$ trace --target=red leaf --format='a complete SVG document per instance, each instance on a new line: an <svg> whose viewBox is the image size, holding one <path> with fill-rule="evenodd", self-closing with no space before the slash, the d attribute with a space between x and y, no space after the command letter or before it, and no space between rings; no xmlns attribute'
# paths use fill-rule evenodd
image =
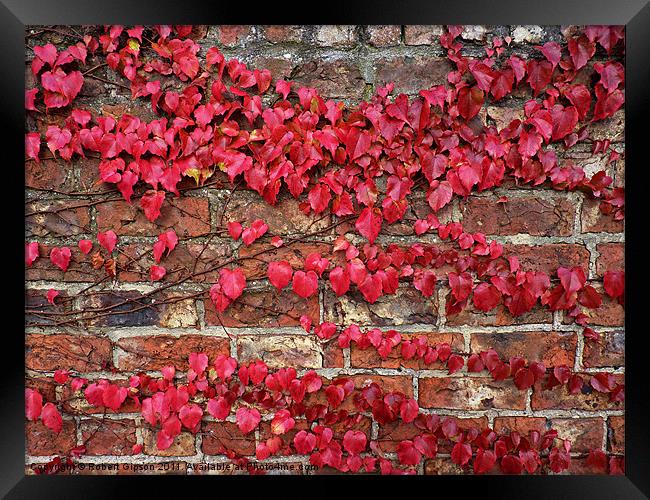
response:
<svg viewBox="0 0 650 500"><path fill-rule="evenodd" d="M231 409L231 405L222 395L217 398L208 400L207 409L211 416L219 420L225 420L230 413Z"/></svg>
<svg viewBox="0 0 650 500"><path fill-rule="evenodd" d="M325 183L319 183L311 189L308 195L308 199L311 207L316 214L323 212L327 207L331 199L331 194L330 189Z"/></svg>
<svg viewBox="0 0 650 500"><path fill-rule="evenodd" d="M604 273L603 282L604 288L606 292L610 297L615 298L619 297L623 295L625 290L625 271L608 271Z"/></svg>
<svg viewBox="0 0 650 500"><path fill-rule="evenodd" d="M43 404L43 400L41 394L36 390L29 388L25 388L25 413L28 420L33 421L37 419L41 414Z"/></svg>
<svg viewBox="0 0 650 500"><path fill-rule="evenodd" d="M194 404L184 404L180 409L179 414L179 418L182 424L188 429L194 432L198 429L203 415L203 411L198 405Z"/></svg>
<svg viewBox="0 0 650 500"><path fill-rule="evenodd" d="M371 207L365 207L361 213L355 224L355 226L360 234L368 239L369 243L373 244L380 232L382 224L382 216L379 209Z"/></svg>
<svg viewBox="0 0 650 500"><path fill-rule="evenodd" d="M346 451L352 455L357 455L365 451L367 443L367 439L366 434L360 431L352 430L348 430L345 434L343 438L343 447Z"/></svg>
<svg viewBox="0 0 650 500"><path fill-rule="evenodd" d="M93 244L91 240L87 240L83 239L78 242L78 245L82 253L86 255L91 251Z"/></svg>
<svg viewBox="0 0 650 500"><path fill-rule="evenodd" d="M39 247L37 242L33 242L25 244L25 261L28 266L31 266L34 261L39 257Z"/></svg>
<svg viewBox="0 0 650 500"><path fill-rule="evenodd" d="M219 283L223 292L229 299L234 300L238 298L242 293L246 285L246 281L245 276L241 268L237 268L232 270L226 269L222 269L220 272Z"/></svg>
<svg viewBox="0 0 650 500"><path fill-rule="evenodd" d="M241 431L245 434L247 434L255 429L258 425L261 419L260 413L257 409L251 408L242 407L237 410L236 415L236 419L237 425Z"/></svg>
<svg viewBox="0 0 650 500"><path fill-rule="evenodd" d="M446 180L441 182L437 180L431 183L431 187L427 193L427 201L435 213L451 201L453 194L453 190L450 183Z"/></svg>
<svg viewBox="0 0 650 500"><path fill-rule="evenodd" d="M49 289L46 295L47 299L50 304L54 305L54 299L59 295L59 291L53 289Z"/></svg>
<svg viewBox="0 0 650 500"><path fill-rule="evenodd" d="M293 272L291 266L288 262L283 260L284 261L276 261L269 263L267 273L270 283L279 290L283 289L291 280Z"/></svg>
<svg viewBox="0 0 650 500"><path fill-rule="evenodd" d="M44 425L56 433L61 432L62 428L62 419L61 415L55 405L51 403L46 403L42 409L41 415L41 419Z"/></svg>
<svg viewBox="0 0 650 500"><path fill-rule="evenodd" d="M308 454L312 452L316 445L317 439L315 435L310 432L304 430L300 430L295 436L293 441L296 450L299 454L304 455Z"/></svg>
<svg viewBox="0 0 650 500"><path fill-rule="evenodd" d="M421 458L421 454L415 447L413 441L409 440L404 440L399 443L397 449L397 454L400 464L405 465L419 465Z"/></svg>
<svg viewBox="0 0 650 500"><path fill-rule="evenodd" d="M413 282L416 289L420 291L424 297L428 297L432 296L435 289L436 277L434 273L428 269L424 271L419 271L415 273Z"/></svg>
<svg viewBox="0 0 650 500"><path fill-rule="evenodd" d="M293 277L292 287L294 292L301 297L307 298L313 295L318 289L318 277L314 271L309 271L306 273L303 271L296 271Z"/></svg>
<svg viewBox="0 0 650 500"><path fill-rule="evenodd" d="M68 268L71 257L71 250L67 247L63 247L59 248L55 247L50 250L50 261L60 269L65 272Z"/></svg>
<svg viewBox="0 0 650 500"><path fill-rule="evenodd" d="M464 365L464 360L462 356L456 354L452 354L449 358L447 362L448 370L448 374L452 374L460 370Z"/></svg>
<svg viewBox="0 0 650 500"><path fill-rule="evenodd" d="M452 462L462 467L463 466L468 463L471 458L472 454L471 446L466 443L457 442L454 446L451 454Z"/></svg>
<svg viewBox="0 0 650 500"><path fill-rule="evenodd" d="M337 266L329 272L329 279L333 290L336 294L338 296L344 295L349 289L350 283L350 279L348 271L339 266Z"/></svg>
<svg viewBox="0 0 650 500"><path fill-rule="evenodd" d="M115 247L117 240L117 236L114 231L110 230L106 232L99 232L97 236L99 242L101 246L105 248L110 255Z"/></svg>
<svg viewBox="0 0 650 500"><path fill-rule="evenodd" d="M595 53L595 45L583 34L578 37L570 38L568 44L568 50L575 69L578 70L585 66Z"/></svg>
<svg viewBox="0 0 650 500"><path fill-rule="evenodd" d="M151 281L158 281L162 279L165 275L166 274L166 270L164 267L160 266L152 265L150 268L150 277Z"/></svg>
<svg viewBox="0 0 650 500"><path fill-rule="evenodd" d="M475 306L478 310L486 312L492 309L498 305L501 299L501 292L493 285L486 283L479 283L474 290L473 301Z"/></svg>
<svg viewBox="0 0 650 500"><path fill-rule="evenodd" d="M476 86L470 88L466 87L461 88L458 93L458 110L460 114L465 120L469 120L478 114L484 102L484 92Z"/></svg>
<svg viewBox="0 0 650 500"><path fill-rule="evenodd" d="M234 221L228 223L227 228L230 235L233 239L233 240L237 241L241 235L242 231L242 227L241 223Z"/></svg>
<svg viewBox="0 0 650 500"><path fill-rule="evenodd" d="M145 193L141 199L141 206L143 209L146 217L149 221L153 222L159 217L162 204L165 198L165 192L163 191L150 190Z"/></svg>

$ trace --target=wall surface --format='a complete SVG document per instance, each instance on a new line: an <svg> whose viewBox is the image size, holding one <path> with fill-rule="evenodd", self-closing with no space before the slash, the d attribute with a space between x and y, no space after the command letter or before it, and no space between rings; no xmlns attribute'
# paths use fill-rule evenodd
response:
<svg viewBox="0 0 650 500"><path fill-rule="evenodd" d="M48 377L62 367L91 380L101 378L127 382L129 376L141 371L156 373L170 362L184 369L190 352L225 353L240 361L262 358L270 367L294 367L300 372L312 368L328 378L348 373L358 385L372 379L416 398L422 410L459 417L459 421L521 431L553 427L573 442L571 473L589 472L584 457L593 448L621 455L624 451L623 406L594 391L569 398L559 391L519 390L511 383L494 382L486 375L428 369L392 356L383 361L373 350L343 349L304 331L298 320L305 314L316 324L325 321L396 330L404 334L425 334L432 343L447 342L465 356L493 347L505 357L520 355L542 361L549 367L565 364L580 372L611 371L622 379L624 372L624 308L606 296L601 307L587 313L604 340L599 344L585 342L581 327L541 307L514 319L502 307L485 314L470 307L458 315L447 318L444 307L449 285L440 282L434 295L427 300L409 286L370 305L352 293L337 298L327 286L307 301L286 290L279 293L266 281L264 262L249 260L244 265L248 286L246 294L219 317L205 292L216 276L201 275L165 292L166 297L183 296L182 301L145 299L137 312L113 311L82 326L53 325L46 315L26 315L26 385L40 390L48 401L58 401L64 417L62 433L54 434L38 421L27 423L26 470L86 441L87 453L78 460L89 467L77 473L94 473L89 464L152 464L144 473L202 473L188 468L188 464L224 463L222 443L244 455L254 455L256 442L243 438L234 421L220 424L206 417L198 434L183 432L168 450L159 451L138 410L129 407L107 414L101 427L90 407L73 399ZM252 190L232 191L226 176L218 173L210 188L194 188L185 178L183 196L166 201L159 219L151 224L136 205L128 205L115 190L97 183L99 159L90 158L64 162L58 159L26 162L26 241L38 241L44 257L52 246L76 247L78 240L112 229L119 237L117 256L118 280L106 280L103 269L89 270L88 257L75 252L65 275L42 257L26 270L27 306L51 310L44 295L51 287L60 291L60 299L89 287L95 293L80 296L62 306L71 310L108 305L152 290L148 270L153 261L148 251L160 232L174 228L181 242L165 261L167 269L183 277L219 259L256 253L264 243L246 247L218 231L230 220L247 224L258 218L266 220L270 233L287 239L323 229L322 234L260 258L267 261L285 258L298 267L310 252L327 250L337 236L354 229L344 224L327 230L336 218L328 214L306 216L298 209L298 202L283 191L278 206L273 208ZM395 92L416 96L419 90L444 83L450 67L439 43L440 26L212 26L193 29L202 53L213 45L221 48L226 58L237 57L253 68L269 68L274 76L317 88L322 95L352 104L371 97L378 86L395 81ZM599 213L598 202L581 192L565 192L542 186L533 189L507 181L500 188L455 201L439 213L441 221L461 221L467 231L480 231L504 245L506 254L517 255L524 269L552 272L559 266L583 266L599 289L605 269L623 269L624 224ZM461 35L467 55L483 55L486 42L496 36L513 38L505 54L540 57L534 46L550 41L562 42L575 27L508 26L468 26ZM125 112L149 120L154 117L147 100L134 101L112 72L100 67L85 82L75 106L118 118ZM581 143L566 152L557 146L558 155L593 173L604 168L619 187L624 185L624 158L607 165L606 157L591 155L591 144ZM523 91L483 108L478 119L501 128L520 115L526 96ZM622 109L611 118L589 125L593 139L609 139L616 151L624 152L624 113ZM381 232L378 243L439 242L435 235L416 236L409 224L393 224ZM391 452L404 437L365 419L364 430ZM70 43L60 32L33 27L27 31L27 46ZM441 449L440 458L423 462L419 472L434 474L459 472ZM26 129L43 131L58 115L31 114ZM410 217L423 218L429 211L423 195L409 210ZM589 83L600 51L576 79ZM27 89L35 84L29 66L34 52L26 50ZM265 440L269 431L263 424L256 440ZM294 463L292 458L271 458L266 461ZM132 455L133 444L143 444L142 453ZM126 473L123 468L102 473Z"/></svg>

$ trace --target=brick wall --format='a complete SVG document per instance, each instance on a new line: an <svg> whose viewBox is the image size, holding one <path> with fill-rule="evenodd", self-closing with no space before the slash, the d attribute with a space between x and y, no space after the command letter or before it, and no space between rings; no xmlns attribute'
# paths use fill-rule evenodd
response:
<svg viewBox="0 0 650 500"><path fill-rule="evenodd" d="M165 296L183 299L159 305L148 297L137 312L114 311L84 324L51 326L45 294L50 287L61 291L62 307L72 310L113 303L151 291L148 270L152 256L141 258L164 229L174 229L182 240L164 263L181 278L224 258L254 254L266 244L243 247L217 231L228 221L266 220L271 234L289 237L328 227L336 217L304 216L295 200L283 192L277 207L271 207L253 191L232 191L226 177L209 188L194 189L184 180L184 195L165 203L157 223L148 222L139 208L127 204L117 192L96 183L99 159L67 161L26 162L26 240L39 242L43 257L51 246L75 246L80 238L94 239L98 231L114 230L119 236L118 281L106 280L70 302L65 300L106 276L102 269L94 271L77 251L65 275L42 257L26 270L27 303L45 313L26 316L26 385L40 389L48 401L59 401L64 415L63 431L56 436L39 422L27 423L26 464L40 464L90 438L80 464L152 464L157 468L140 472L193 474L187 464L228 462L223 455L223 443L244 455L254 455L256 442L244 438L233 422L219 423L207 415L197 436L184 431L167 451L159 451L138 410L131 406L108 414L104 425L98 426L94 409L73 399L48 378L57 368L69 368L90 380L101 378L127 382L128 376L142 370L155 373L171 362L183 369L189 352L224 353L242 361L262 358L271 367L313 368L327 378L347 373L360 385L370 379L415 397L424 411L457 417L460 423L489 424L498 429L519 430L557 428L561 437L573 440L571 473L589 472L584 456L595 447L620 455L624 450L623 406L596 392L568 398L558 391L519 390L510 382L494 382L483 374L468 374L465 368L453 375L393 356L383 360L374 352L323 344L300 327L299 318L305 314L313 320L391 328L405 334L426 334L432 343L446 342L465 356L492 347L505 357L520 355L552 366L567 364L582 373L609 371L624 376L624 309L606 297L601 308L591 312L592 322L604 336L603 344L586 343L580 327L541 307L515 319L502 307L485 314L470 307L457 316L446 317L444 304L449 290L444 283L427 300L409 286L370 305L354 293L338 298L327 288L307 301L286 290L278 294L265 279L266 265L253 259L244 265L248 287L243 297L219 317L205 293L217 274L208 273L165 291ZM450 68L439 42L440 26L216 26L195 28L196 41L205 49L216 44L227 58L236 56L253 68L269 68L274 76L316 87L323 96L354 103L370 97L376 87L394 80L395 91L415 95L421 89L443 83ZM442 221L461 221L467 231L480 231L504 245L506 253L518 256L524 269L552 272L559 266L583 266L598 289L605 269L623 269L624 225L600 214L597 202L580 192L568 193L544 187L518 187L506 181L500 188L453 203L439 214ZM526 58L537 53L533 46L551 40L562 42L573 27L508 26L469 26L462 33L466 53L479 56L491 36L513 37L508 51ZM117 117L125 112L153 119L148 102L132 102L129 90L113 84L116 77L104 68L94 73L99 79L87 78L76 106ZM341 225L316 238L261 256L264 261L287 259L298 269L307 254L322 249L353 226ZM606 169L618 187L624 185L624 159L609 165L590 154L590 145L582 142L566 153L558 147L558 154L591 172ZM519 114L527 95L519 92L481 111L480 120L502 128ZM610 139L618 151L624 151L624 114L622 109L609 119L590 125L592 138ZM391 452L410 430L381 427L367 419L358 425ZM416 237L410 225L397 223L384 229L378 242L440 241L433 235ZM457 473L442 449L439 458L424 462L419 469L426 474ZM33 29L28 45L67 42L58 32ZM30 114L26 128L46 130L44 117ZM423 198L412 206L413 215L425 216L429 209ZM579 81L590 81L594 60L577 76ZM271 458L266 461L296 463L295 457ZM267 422L256 435L259 442L269 433ZM143 444L142 454L132 456L132 445ZM33 76L26 65L27 87L33 87ZM508 203L496 203L500 196L508 196ZM80 473L94 473L89 466Z"/></svg>

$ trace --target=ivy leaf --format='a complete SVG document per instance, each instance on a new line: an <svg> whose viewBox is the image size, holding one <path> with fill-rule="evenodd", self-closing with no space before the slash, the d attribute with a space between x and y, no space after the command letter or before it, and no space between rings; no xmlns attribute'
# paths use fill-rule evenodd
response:
<svg viewBox="0 0 650 500"><path fill-rule="evenodd" d="M50 305L55 305L55 301L54 303L55 298L59 295L59 291L50 288L47 293L46 295L48 303L52 304Z"/></svg>
<svg viewBox="0 0 650 500"><path fill-rule="evenodd" d="M283 260L284 261L276 261L269 263L267 273L270 283L279 290L280 290L287 286L291 280L293 272L291 265L287 261Z"/></svg>
<svg viewBox="0 0 650 500"><path fill-rule="evenodd" d="M459 113L465 120L469 120L478 114L484 102L484 92L476 86L470 87L463 87L458 92L458 109Z"/></svg>
<svg viewBox="0 0 650 500"><path fill-rule="evenodd" d="M314 271L309 271L305 273L304 271L296 271L293 277L292 287L294 292L302 298L307 298L313 295L318 289L318 277Z"/></svg>
<svg viewBox="0 0 650 500"><path fill-rule="evenodd" d="M355 224L355 226L360 234L368 239L369 243L373 244L380 232L382 224L382 215L378 208L366 207L362 211Z"/></svg>
<svg viewBox="0 0 650 500"><path fill-rule="evenodd" d="M56 407L53 403L46 403L43 407L41 413L41 418L42 422L45 426L51 430L56 433L60 433L62 429L62 419L61 415Z"/></svg>
<svg viewBox="0 0 650 500"><path fill-rule="evenodd" d="M226 269L222 269L220 272L219 283L223 292L229 299L234 300L240 297L246 285L246 281L245 276L241 268L237 268L232 270Z"/></svg>
<svg viewBox="0 0 650 500"><path fill-rule="evenodd" d="M606 292L609 296L613 298L617 298L623 295L625 290L625 275L624 271L606 271L603 277L603 285Z"/></svg>
<svg viewBox="0 0 650 500"><path fill-rule="evenodd" d="M164 267L160 266L152 265L150 268L150 277L151 281L158 281L162 279L166 274L166 270Z"/></svg>
<svg viewBox="0 0 650 500"><path fill-rule="evenodd" d="M113 230L110 230L106 232L99 232L97 236L99 242L102 247L106 249L106 251L110 254L112 253L115 247L118 238L116 234Z"/></svg>
<svg viewBox="0 0 650 500"><path fill-rule="evenodd" d="M31 243L26 243L25 248L25 261L28 266L31 266L34 261L39 257L39 246L37 242L29 242Z"/></svg>
<svg viewBox="0 0 650 500"><path fill-rule="evenodd" d="M260 413L257 409L251 408L242 407L237 410L236 415L236 422L238 427L242 433L247 434L254 430L258 425L261 419Z"/></svg>
<svg viewBox="0 0 650 500"><path fill-rule="evenodd" d="M25 388L25 413L28 420L33 421L38 419L41 414L43 403L43 399L41 394L36 390L29 388Z"/></svg>
<svg viewBox="0 0 650 500"><path fill-rule="evenodd" d="M159 217L162 204L165 198L165 191L149 190L142 197L140 202L146 217L149 221L154 222Z"/></svg>
<svg viewBox="0 0 650 500"><path fill-rule="evenodd" d="M60 269L65 272L69 265L71 257L71 250L67 247L63 247L59 248L55 247L50 250L50 261Z"/></svg>

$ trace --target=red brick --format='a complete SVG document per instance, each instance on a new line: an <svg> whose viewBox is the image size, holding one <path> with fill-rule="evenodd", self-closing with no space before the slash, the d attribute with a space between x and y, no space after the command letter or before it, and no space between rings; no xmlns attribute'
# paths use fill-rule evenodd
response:
<svg viewBox="0 0 650 500"><path fill-rule="evenodd" d="M376 47L386 47L399 45L401 37L401 32L402 30L400 25L375 25L366 27L366 32L368 36L368 40L370 44Z"/></svg>
<svg viewBox="0 0 650 500"><path fill-rule="evenodd" d="M439 38L443 31L443 27L439 25L408 25L404 27L405 45L431 45L439 43Z"/></svg>
<svg viewBox="0 0 650 500"><path fill-rule="evenodd" d="M410 287L398 289L396 294L382 296L373 304L369 304L358 291L350 292L338 298L330 289L326 290L324 297L324 312L325 320L344 325L355 323L361 325L390 326L408 324L436 324L437 316L437 298L435 294L429 298L423 298L420 292Z"/></svg>
<svg viewBox="0 0 650 500"><path fill-rule="evenodd" d="M295 68L292 78L299 86L315 87L323 98L361 100L365 89L365 83L358 66L354 63L344 60L334 60L330 61L319 59L315 59L299 65Z"/></svg>
<svg viewBox="0 0 650 500"><path fill-rule="evenodd" d="M299 202L291 197L280 197L276 206L270 205L255 193L247 193L231 198L227 211L223 219L224 228L229 221L240 221L245 227L257 219L262 219L270 226L267 234L284 236L290 234L299 234L303 236L309 233L318 231L328 227L330 223L327 216L321 218L313 215L306 215L298 209Z"/></svg>
<svg viewBox="0 0 650 500"><path fill-rule="evenodd" d="M420 406L427 408L442 408L471 410L504 409L525 409L527 395L526 391L519 391L510 380L496 382L487 377L432 377L419 379L419 398Z"/></svg>
<svg viewBox="0 0 650 500"><path fill-rule="evenodd" d="M621 454L625 454L625 418L622 416L613 416L608 418L608 450L614 453Z"/></svg>
<svg viewBox="0 0 650 500"><path fill-rule="evenodd" d="M46 190L54 190L66 192L72 190L74 186L73 170L70 168L70 164L61 160L42 159L40 162L31 161L25 162L25 187Z"/></svg>
<svg viewBox="0 0 650 500"><path fill-rule="evenodd" d="M510 197L506 203L497 203L497 196L489 197L472 197L460 203L463 229L468 232L481 232L487 235L510 235L522 233L538 236L568 236L572 234L574 221L575 207L573 203L564 197L546 199L539 197Z"/></svg>
<svg viewBox="0 0 650 500"><path fill-rule="evenodd" d="M233 47L244 44L253 39L254 35L252 30L252 26L244 25L221 25L216 27L217 38L221 44L227 47Z"/></svg>
<svg viewBox="0 0 650 500"><path fill-rule="evenodd" d="M63 454L67 454L70 450L76 446L77 441L74 421L63 419L61 432L56 433L48 428L39 420L26 423L26 447L28 455L41 456Z"/></svg>
<svg viewBox="0 0 650 500"><path fill-rule="evenodd" d="M531 311L518 316L512 316L505 306L500 304L489 312L478 311L471 300L464 309L458 314L446 316L446 324L449 326L502 326L532 324L547 324L552 323L553 317L552 312L540 305L535 306Z"/></svg>
<svg viewBox="0 0 650 500"><path fill-rule="evenodd" d="M26 377L25 382L25 388L29 388L38 391L42 396L44 402L56 402L56 391L57 383L51 378L40 378Z"/></svg>
<svg viewBox="0 0 650 500"><path fill-rule="evenodd" d="M27 204L26 209L27 214L34 214L30 216L26 216L26 237L29 238L37 237L41 238L48 237L52 238L57 237L62 237L86 233L90 233L90 221L89 208L81 206L84 202L66 201L53 201L51 202L36 202Z"/></svg>
<svg viewBox="0 0 650 500"><path fill-rule="evenodd" d="M125 352L118 351L117 362L117 368L126 371L151 370L159 370L168 365L174 365L177 370L184 371L188 369L188 360L191 352L201 352L207 354L211 362L220 354L229 355L229 339L202 335L190 335L184 334L179 337L168 335L153 335L141 337L125 337L118 340L115 345Z"/></svg>
<svg viewBox="0 0 650 500"><path fill-rule="evenodd" d="M614 233L621 233L624 229L624 225L623 221L615 221L612 215L603 214L599 209L600 200L588 198L584 200L582 208L582 232L591 233L603 232Z"/></svg>
<svg viewBox="0 0 650 500"><path fill-rule="evenodd" d="M292 60L284 57L279 57L260 55L252 57L250 67L261 69L268 69L272 75L273 83L280 79L289 80L296 63ZM271 88L276 88L273 84Z"/></svg>
<svg viewBox="0 0 650 500"><path fill-rule="evenodd" d="M577 453L587 453L594 449L602 449L604 434L604 423L602 418L566 418L568 419L553 418L550 423L552 428L558 431L558 439L563 439L571 441L571 451Z"/></svg>
<svg viewBox="0 0 650 500"><path fill-rule="evenodd" d="M588 374L581 374L585 384L581 393L575 395L569 394L568 389L564 386L557 386L552 389L542 389L541 382L536 383L531 400L531 406L533 410L545 410L554 409L596 411L612 409L624 409L624 403L609 401L609 395L593 390L589 384L590 379L592 375ZM624 383L624 377L621 375L616 375L617 383Z"/></svg>
<svg viewBox="0 0 650 500"><path fill-rule="evenodd" d="M224 455L227 450L233 451L239 455L250 456L255 454L255 441L253 433L245 435L240 431L236 424L229 422L203 422L202 450L204 454L211 455Z"/></svg>
<svg viewBox="0 0 650 500"><path fill-rule="evenodd" d="M330 259L332 265L339 264L345 260L340 257L340 252L335 255L332 253L332 244L304 242L278 248L266 243L255 243L249 246L242 246L239 250L239 257L241 261L241 266L245 274L247 279L263 279L267 278L268 263L275 261L286 260L290 264L294 271L304 269L305 258L312 253L319 253L324 257ZM264 252L258 256L259 252Z"/></svg>
<svg viewBox="0 0 650 500"><path fill-rule="evenodd" d="M266 40L272 43L300 42L302 38L303 30L301 25L268 25L263 27Z"/></svg>
<svg viewBox="0 0 650 500"><path fill-rule="evenodd" d="M26 338L26 367L33 370L52 371L63 368L84 372L100 371L111 366L111 344L109 339L88 335L53 334L49 335L28 334Z"/></svg>
<svg viewBox="0 0 650 500"><path fill-rule="evenodd" d="M542 434L547 430L546 419L542 417L495 417L493 428L496 433L501 434L509 434L513 432L518 432L522 437L527 437L531 431L536 431Z"/></svg>
<svg viewBox="0 0 650 500"><path fill-rule="evenodd" d="M195 442L196 436L190 432L184 431L179 435L176 436L171 446L163 451L157 448L157 431L148 428L144 428L143 432L144 454L163 457L176 456L191 456L196 454L196 446Z"/></svg>
<svg viewBox="0 0 650 500"><path fill-rule="evenodd" d="M118 201L98 204L96 222L99 231L114 230L118 235L141 236L155 236L170 229L174 229L180 238L201 236L210 232L210 210L207 198L198 198L183 197L179 198L167 198L162 206L159 218L154 222L148 221L138 203L129 204L124 201Z"/></svg>
<svg viewBox="0 0 650 500"><path fill-rule="evenodd" d="M548 367L563 365L573 367L574 363L577 344L577 335L572 332L510 332L506 333L473 333L471 338L470 349L474 354L493 348L504 359L520 356L530 361L541 361Z"/></svg>
<svg viewBox="0 0 650 500"><path fill-rule="evenodd" d="M600 468L592 464L589 464L587 457L572 457L568 470L562 473L568 475L603 475L607 473L606 469ZM550 469L546 468L547 469L546 473L551 473Z"/></svg>
<svg viewBox="0 0 650 500"><path fill-rule="evenodd" d="M597 250L600 254L596 261L596 271L598 276L603 276L606 271L611 270L625 270L625 243L605 243L596 245Z"/></svg>
<svg viewBox="0 0 650 500"><path fill-rule="evenodd" d="M462 475L467 474L472 475L472 467L467 467L463 468L453 463L449 457L437 457L425 461L424 470L424 475Z"/></svg>
<svg viewBox="0 0 650 500"><path fill-rule="evenodd" d="M266 334L264 335L237 336L237 351L238 359L242 362L260 359L266 362L269 367L276 368L291 366L297 369L318 368L322 367L322 357L321 348L316 335L278 335Z"/></svg>
<svg viewBox="0 0 650 500"><path fill-rule="evenodd" d="M588 269L590 253L586 248L580 245L570 244L549 244L541 246L533 246L513 244L506 244L504 247L504 257L514 255L518 257L523 271L541 271L550 275L554 275L558 267L573 267L580 266L584 269Z"/></svg>
<svg viewBox="0 0 650 500"><path fill-rule="evenodd" d="M428 365L422 360L415 359L405 360L401 355L401 346L394 347L387 359L382 359L375 348L371 346L363 351L354 345L351 348L351 366L355 368L398 368L402 367L414 369L441 369L444 365L440 362L436 362ZM429 345L434 346L441 343L449 343L454 353L464 352L464 340L462 334L458 333L432 333L428 334L418 333L412 334L401 334L403 340L412 339L422 336L426 337Z"/></svg>
<svg viewBox="0 0 650 500"><path fill-rule="evenodd" d="M328 342L323 348L323 368L344 368L344 360L343 349L339 347L336 342Z"/></svg>
<svg viewBox="0 0 650 500"><path fill-rule="evenodd" d="M600 338L598 342L586 340L583 351L583 365L586 367L620 367L625 365L625 331L613 331L611 332L600 332Z"/></svg>
<svg viewBox="0 0 650 500"><path fill-rule="evenodd" d="M69 312L72 308L72 303L69 299L66 292L61 292L56 300L55 305L50 305L46 298L47 290L27 290L25 296L26 308L25 321L25 325L44 325L53 325L59 319L55 316L47 315L55 312L60 313L64 313Z"/></svg>
<svg viewBox="0 0 650 500"><path fill-rule="evenodd" d="M452 69L447 59L424 56L402 56L389 59L381 59L375 63L376 71L376 79L375 84L380 86L391 82L395 83L394 94L404 93L411 94L416 94L422 89L427 89L434 85L446 84L447 80L447 75Z"/></svg>
<svg viewBox="0 0 650 500"><path fill-rule="evenodd" d="M81 422L80 427L82 434L82 439L86 447L86 454L91 455L131 455L133 445L136 444L136 430L135 421L130 419L118 420L106 419L102 420L97 421L91 420L85 420Z"/></svg>
<svg viewBox="0 0 650 500"><path fill-rule="evenodd" d="M296 326L300 324L300 316L305 315L311 318L313 323L318 323L319 313L319 304L317 294L305 300L289 289L285 289L280 292L266 289L248 291L233 303L222 313L218 313L209 299L205 299L205 320L208 325L222 325L226 327L273 327Z"/></svg>

